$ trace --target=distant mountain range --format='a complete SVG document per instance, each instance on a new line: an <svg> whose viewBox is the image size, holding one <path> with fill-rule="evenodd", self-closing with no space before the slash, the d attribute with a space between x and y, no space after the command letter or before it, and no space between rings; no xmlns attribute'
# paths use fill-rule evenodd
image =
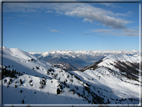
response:
<svg viewBox="0 0 142 107"><path fill-rule="evenodd" d="M122 54L127 55L134 55L139 54L139 52L134 50L132 51L91 51L93 50L87 51L84 50L80 51L68 51L70 50L60 51L62 50L54 51L53 50L49 52L40 53L32 52L28 52L31 54L47 62L54 63L58 63L62 62L70 64L72 66L73 66L78 69L90 65L99 60L109 55L118 55Z"/></svg>

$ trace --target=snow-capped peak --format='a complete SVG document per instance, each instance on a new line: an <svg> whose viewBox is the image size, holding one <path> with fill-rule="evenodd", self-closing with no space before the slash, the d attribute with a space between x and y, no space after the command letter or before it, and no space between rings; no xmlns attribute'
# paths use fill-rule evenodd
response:
<svg viewBox="0 0 142 107"><path fill-rule="evenodd" d="M45 52L40 55L44 57L45 57L49 55L50 54L55 55L53 54L64 55L72 56L72 55L77 57L77 56L81 54L84 55L90 55L94 56L100 54L98 55L102 55L117 54L124 54L129 55L130 54L131 55L136 54L139 52L137 51L133 51L135 50L129 51L98 51L100 50L96 51L90 50L89 51L85 50L76 51L68 50L56 50L58 51L54 50L49 51L51 52Z"/></svg>
<svg viewBox="0 0 142 107"><path fill-rule="evenodd" d="M36 57L28 53L17 48L4 48L3 51L3 55L6 55L7 57L12 56L19 58L28 59L32 59L30 58L36 59ZM1 48L0 50L1 52Z"/></svg>
<svg viewBox="0 0 142 107"><path fill-rule="evenodd" d="M109 55L102 60L110 60L117 61L126 62L126 61L135 63L139 63L139 59L140 60L138 56L132 55L134 56L130 55L132 56L123 54L119 54L117 55Z"/></svg>

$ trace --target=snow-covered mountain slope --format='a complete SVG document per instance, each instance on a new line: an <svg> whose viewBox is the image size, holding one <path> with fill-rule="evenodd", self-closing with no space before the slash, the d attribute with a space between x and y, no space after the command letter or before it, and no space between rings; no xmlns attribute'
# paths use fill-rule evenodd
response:
<svg viewBox="0 0 142 107"><path fill-rule="evenodd" d="M43 68L50 68L51 64L50 64L46 62L42 63L44 62L38 60L35 56L28 54L28 53L18 49L13 48L13 49L4 48L3 51L3 65L6 66L10 65L11 70L12 69L15 69L20 72L23 73L23 72L27 73L31 75L36 75L43 76L46 72L47 71ZM37 68L37 67L41 68L38 70L41 72L39 72L35 70L32 70Z"/></svg>
<svg viewBox="0 0 142 107"><path fill-rule="evenodd" d="M79 51L65 50L60 51L62 50L60 50L56 51L52 50L49 52L45 52L40 55L39 53L30 52L30 54L32 54L36 56L38 56L38 58L43 59L45 61L52 63L64 62L69 63L77 68L82 68L82 67L90 65L104 57L111 54L116 55L123 54L127 55L131 55L138 54L138 51L132 50L134 51L91 51L93 50L87 51L83 50Z"/></svg>
<svg viewBox="0 0 142 107"><path fill-rule="evenodd" d="M79 70L83 71L84 72L76 71L71 71L69 72L75 75L83 81L83 82L88 84L90 89L90 90L95 88L94 87L100 88L100 91L97 93L100 93L100 97L101 96L109 97L108 98L111 103L119 103L125 99L125 101L130 103L128 100L129 98L133 98L138 101L140 94L140 88L141 84L140 79L141 78L139 74L141 74L141 70L140 73L136 66L140 61L140 57L138 56L120 55L110 55L104 58L92 65L91 65ZM123 70L114 65L121 63L121 67L122 66L126 69L122 71L120 70ZM120 102L113 99L122 99ZM135 76L136 78L132 77ZM107 94L105 93L106 91L107 93ZM131 70L132 68L132 72ZM110 100L111 98L111 102Z"/></svg>
<svg viewBox="0 0 142 107"><path fill-rule="evenodd" d="M126 78L121 77L123 78L121 80L112 74L107 68L104 68L102 67L95 70L87 70L83 72L75 71L71 71L71 73L72 73L82 80L85 83L89 86L89 89L96 93L101 97L105 98L107 102L107 98L111 104L120 104L127 103L131 104L135 103L139 103L139 99L140 93L139 95L140 90L140 86L135 84L141 84L138 82L133 80L129 80L129 83L124 81L121 81ZM130 101L131 97L133 99L132 102ZM95 90L98 89L100 90Z"/></svg>
<svg viewBox="0 0 142 107"><path fill-rule="evenodd" d="M77 94L69 90L71 89L65 86L67 85L64 85L63 81L67 80L68 73L61 69L52 67L52 65L46 62L42 61L40 61L35 57L29 54L18 49L12 49L4 48L3 51L3 67L1 67L1 68L3 72L3 103L6 104L20 104L24 103L29 104L56 104L72 104L87 103L87 101L83 98L78 96ZM73 78L74 83L75 84L70 87L77 85L81 87L82 87L82 81L78 82L76 81L78 80ZM68 84L67 82L64 84Z"/></svg>
<svg viewBox="0 0 142 107"><path fill-rule="evenodd" d="M88 69L94 69L94 70L98 68L100 69L101 68L105 68L109 70L116 76L120 78L125 76L126 78L133 79L139 81L140 77L139 79L139 75L141 76L142 73L140 72L139 67L140 66L142 67L140 60L141 57L137 55L126 55L120 54L122 55L108 55L108 56L104 58L89 66L87 66L81 69L78 70L83 71L84 71ZM119 75L121 76L118 76Z"/></svg>
<svg viewBox="0 0 142 107"><path fill-rule="evenodd" d="M138 81L129 79L125 77L125 78L129 80L131 82L127 82L120 80L117 75L113 75L112 71L106 67L101 66L93 70L94 69L87 69L87 70L83 72L79 71L69 71L67 72L59 68L55 67L51 64L47 62L40 60L32 55L26 52L22 51L18 49L12 49L4 48L3 51L3 66L1 66L1 68L3 72L3 103L6 104L23 104L21 103L28 104L106 104L110 103L113 104L138 104L139 102L139 90L140 86L136 84L140 84ZM121 78L124 79L124 77Z"/></svg>
<svg viewBox="0 0 142 107"><path fill-rule="evenodd" d="M140 61L140 56L134 55L127 55L122 54L118 55L110 55L104 58L103 61L98 65L100 66L104 65L102 66L107 66L107 64L113 63L118 61L125 62L135 63L139 63Z"/></svg>

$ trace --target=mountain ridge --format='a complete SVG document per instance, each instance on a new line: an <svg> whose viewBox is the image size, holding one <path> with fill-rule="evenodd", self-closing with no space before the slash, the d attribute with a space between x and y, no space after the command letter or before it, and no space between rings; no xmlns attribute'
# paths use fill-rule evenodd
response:
<svg viewBox="0 0 142 107"><path fill-rule="evenodd" d="M100 67L104 67L110 70L117 71L116 73L120 73L123 76L127 76L127 78L129 78L139 81L139 78L136 76L134 75L139 75L139 73L141 77L142 76L142 72L139 72L139 67L140 65L142 69L142 61L140 64L140 58L139 56L135 56L121 55L108 55L107 57L103 58L100 60L91 65L85 67L81 69L78 70L81 71L87 71L85 70L90 69L94 70Z"/></svg>

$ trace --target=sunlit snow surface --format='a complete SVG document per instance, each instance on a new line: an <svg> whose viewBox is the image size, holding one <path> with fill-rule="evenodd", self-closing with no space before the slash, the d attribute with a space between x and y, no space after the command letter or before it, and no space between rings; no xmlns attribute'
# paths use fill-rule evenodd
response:
<svg viewBox="0 0 142 107"><path fill-rule="evenodd" d="M5 77L3 80L3 103L6 104L22 104L23 99L25 104L86 104L91 103L88 101L92 101L92 96L86 91L84 91L84 87L89 87L90 92L92 92L101 97L104 98L104 102L107 102L107 99L109 99L110 103L114 104L118 103L125 104L134 104L134 103L138 104L139 102L139 98L140 86L138 85L133 85L136 84L140 84L140 82L132 80L128 80L128 79L124 77L120 78L129 82L130 83L122 81L116 76L110 73L108 69L104 67L110 67L110 68L118 72L120 71L109 64L112 63L117 60L120 60L132 62L139 62L139 58L138 56L116 55L118 56L112 55L113 56L110 55L105 58L104 59L99 65L100 67L94 70L87 70L83 72L77 71L71 71L67 72L59 68L54 68L51 64L38 59L32 55L26 52L22 51L18 49L12 49L4 48L3 51L3 66L7 66L10 65L10 68L6 68L10 70L14 69L24 74L16 78L12 78L12 81L8 88L7 86L9 81L10 81L10 77ZM66 82L66 86L63 85L62 93L58 94L57 93L57 88L59 88L59 84L63 83L64 81ZM42 81L43 77L45 78L46 84L43 89L40 89L41 84L38 82ZM48 69L50 69L50 68L54 69L54 72L49 72L51 73L47 74ZM129 98L134 98L135 100L130 102ZM127 100L123 101L117 101L122 98ZM24 84L20 85L20 83L20 78ZM84 97L79 96L83 95L83 91L85 92ZM34 61L29 61L29 59L34 59ZM71 90L75 89L75 93ZM37 70L36 67L40 67ZM16 84L17 88L14 88ZM76 94L80 92L80 95ZM29 81L32 80L31 84ZM84 98L85 96L87 100ZM33 86L30 85L33 84ZM7 80L6 82L4 81ZM75 88L78 87L77 89Z"/></svg>

